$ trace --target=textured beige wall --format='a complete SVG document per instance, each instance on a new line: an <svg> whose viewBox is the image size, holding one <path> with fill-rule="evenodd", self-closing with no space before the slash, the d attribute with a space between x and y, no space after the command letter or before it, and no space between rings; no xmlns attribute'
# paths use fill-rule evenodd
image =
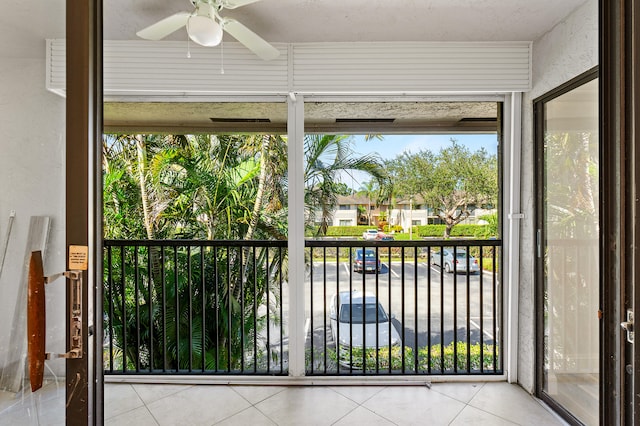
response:
<svg viewBox="0 0 640 426"><path fill-rule="evenodd" d="M52 219L45 273L58 272L64 268L64 160L65 102L63 98L46 91L44 86L46 62L45 53L45 38L64 37L64 0L53 0L37 4L11 1L3 4L0 18L0 249L7 233L9 212L14 209L16 214L0 284L0 368L4 367L9 347L11 330L19 288L26 266L24 262L30 216L43 215ZM64 352L64 294L62 282L47 287L47 351ZM47 363L57 374L61 373L64 363L61 359Z"/></svg>

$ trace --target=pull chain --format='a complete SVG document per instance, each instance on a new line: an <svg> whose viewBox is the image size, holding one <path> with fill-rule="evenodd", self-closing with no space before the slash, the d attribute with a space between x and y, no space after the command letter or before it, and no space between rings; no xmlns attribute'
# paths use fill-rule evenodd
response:
<svg viewBox="0 0 640 426"><path fill-rule="evenodd" d="M224 74L224 43L222 40L220 44L221 60L221 65L220 74Z"/></svg>

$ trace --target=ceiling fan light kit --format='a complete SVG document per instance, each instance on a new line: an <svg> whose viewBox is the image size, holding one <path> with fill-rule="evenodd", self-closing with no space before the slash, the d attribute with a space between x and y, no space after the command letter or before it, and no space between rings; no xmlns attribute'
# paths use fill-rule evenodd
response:
<svg viewBox="0 0 640 426"><path fill-rule="evenodd" d="M194 15L189 18L187 22L187 32L191 40L203 46L211 47L212 46L217 46L222 41L223 35L223 30L220 24L215 21L215 19L206 16Z"/></svg>
<svg viewBox="0 0 640 426"><path fill-rule="evenodd" d="M191 12L179 12L149 26L137 32L138 37L149 40L159 40L185 26L190 39L203 46L217 46L222 40L223 32L227 32L256 55L264 60L271 60L277 58L280 52L261 37L236 20L223 17L219 13L224 9L232 9L259 1L260 0L190 0L195 9Z"/></svg>

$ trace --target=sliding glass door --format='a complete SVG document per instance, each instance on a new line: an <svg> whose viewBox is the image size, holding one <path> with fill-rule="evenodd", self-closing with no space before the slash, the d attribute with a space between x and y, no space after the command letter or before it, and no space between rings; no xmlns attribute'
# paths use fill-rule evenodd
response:
<svg viewBox="0 0 640 426"><path fill-rule="evenodd" d="M598 83L595 72L591 72L550 93L536 102L537 132L538 225L537 236L537 250L539 334L539 391L542 397L565 414L568 420L585 424L598 424L599 388L599 188Z"/></svg>

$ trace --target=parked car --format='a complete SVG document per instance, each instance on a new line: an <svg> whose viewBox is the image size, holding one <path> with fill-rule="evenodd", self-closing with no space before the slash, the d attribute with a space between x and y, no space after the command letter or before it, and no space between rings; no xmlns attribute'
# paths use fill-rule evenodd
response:
<svg viewBox="0 0 640 426"><path fill-rule="evenodd" d="M336 344L336 349L339 355L338 359L340 364L349 366L351 358L350 353L352 349L365 347L369 349L381 348L402 345L399 333L391 322L392 318L388 316L383 307L377 300L374 294L368 292L364 293L360 291L342 291L333 295L330 306L330 326L333 339ZM354 359L354 367L358 367L357 362L362 358L358 360Z"/></svg>
<svg viewBox="0 0 640 426"><path fill-rule="evenodd" d="M378 230L376 229L368 229L362 234L363 239L368 240L375 240L378 236Z"/></svg>
<svg viewBox="0 0 640 426"><path fill-rule="evenodd" d="M381 261L377 258L375 250L371 249L357 249L354 253L353 264L353 268L354 272L380 272L381 268Z"/></svg>
<svg viewBox="0 0 640 426"><path fill-rule="evenodd" d="M468 254L465 249L456 248L456 258L454 262L453 248L446 248L441 252L433 252L431 255L431 264L439 266L447 273L460 272L465 272L475 273L480 271L480 267L476 258ZM469 271L467 271L467 263L469 266Z"/></svg>
<svg viewBox="0 0 640 426"><path fill-rule="evenodd" d="M394 237L392 235L386 234L382 232L379 232L376 238L377 241L393 241L394 239Z"/></svg>

